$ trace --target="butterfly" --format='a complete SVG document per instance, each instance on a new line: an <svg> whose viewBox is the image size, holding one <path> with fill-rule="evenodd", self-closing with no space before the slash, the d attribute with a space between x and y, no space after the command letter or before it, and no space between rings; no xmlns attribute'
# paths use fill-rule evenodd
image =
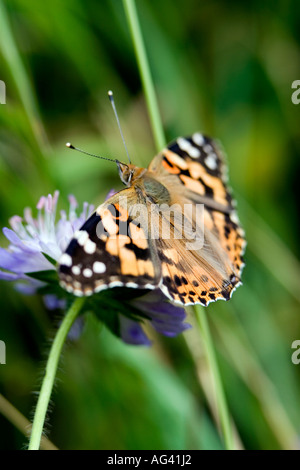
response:
<svg viewBox="0 0 300 470"><path fill-rule="evenodd" d="M101 204L76 233L59 262L60 283L63 288L77 296L88 296L109 288L124 287L140 289L160 289L167 298L182 305L201 304L206 306L212 301L220 299L228 300L233 292L241 283L241 275L244 265L243 256L246 244L244 231L240 225L233 198L227 184L226 166L221 148L215 140L196 132L191 136L178 138L161 151L151 162L147 169L117 161L120 178L126 187Z"/></svg>

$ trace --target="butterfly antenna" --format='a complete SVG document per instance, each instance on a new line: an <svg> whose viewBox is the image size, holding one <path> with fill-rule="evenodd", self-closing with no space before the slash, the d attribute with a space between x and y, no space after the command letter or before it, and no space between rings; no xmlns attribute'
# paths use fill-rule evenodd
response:
<svg viewBox="0 0 300 470"><path fill-rule="evenodd" d="M112 106L117 122L121 136L126 152L130 165L131 163L131 162L129 154L125 141L121 127L117 112L112 91L110 91L112 90L108 91L108 96Z"/></svg>
<svg viewBox="0 0 300 470"><path fill-rule="evenodd" d="M114 163L118 163L118 160L114 159L112 159L105 157L90 153L82 150L74 146L70 143L66 143L66 146L71 149L75 150L87 155L102 159L114 162Z"/></svg>

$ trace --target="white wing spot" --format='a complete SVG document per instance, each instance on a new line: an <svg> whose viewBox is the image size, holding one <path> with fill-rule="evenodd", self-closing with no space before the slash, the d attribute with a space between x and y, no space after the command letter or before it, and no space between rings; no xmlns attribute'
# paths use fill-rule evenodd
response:
<svg viewBox="0 0 300 470"><path fill-rule="evenodd" d="M133 288L137 288L139 287L138 284L137 284L133 282L129 282L125 284L127 286L125 287Z"/></svg>
<svg viewBox="0 0 300 470"><path fill-rule="evenodd" d="M80 267L76 265L75 264L72 268L72 271L74 275L79 275L81 271Z"/></svg>
<svg viewBox="0 0 300 470"><path fill-rule="evenodd" d="M74 289L73 293L75 293L73 294L79 297L83 296L83 294L82 290L78 289Z"/></svg>
<svg viewBox="0 0 300 470"><path fill-rule="evenodd" d="M204 152L208 154L213 150L213 148L210 144L206 144L203 148Z"/></svg>
<svg viewBox="0 0 300 470"><path fill-rule="evenodd" d="M91 296L93 294L93 290L90 288L86 288L84 292L84 295L89 296Z"/></svg>
<svg viewBox="0 0 300 470"><path fill-rule="evenodd" d="M59 262L60 264L65 266L70 267L72 266L72 259L70 255L66 253L64 253L60 258Z"/></svg>
<svg viewBox="0 0 300 470"><path fill-rule="evenodd" d="M112 282L108 285L110 288L119 287L125 286L123 285L125 284L120 281L114 281Z"/></svg>
<svg viewBox="0 0 300 470"><path fill-rule="evenodd" d="M240 223L237 213L235 211L230 213L230 218L233 223L239 225Z"/></svg>
<svg viewBox="0 0 300 470"><path fill-rule="evenodd" d="M88 278L92 277L93 273L91 269L89 268L85 268L83 271L83 276Z"/></svg>
<svg viewBox="0 0 300 470"><path fill-rule="evenodd" d="M218 165L217 162L215 154L209 154L204 160L206 166L211 170L216 170Z"/></svg>
<svg viewBox="0 0 300 470"><path fill-rule="evenodd" d="M178 138L177 141L177 143L180 149L187 152L192 158L199 158L201 154L199 150L190 143L190 142L183 138Z"/></svg>
<svg viewBox="0 0 300 470"><path fill-rule="evenodd" d="M198 133L194 133L192 137L193 141L199 146L203 146L203 145L205 141L205 140L202 134Z"/></svg>
<svg viewBox="0 0 300 470"><path fill-rule="evenodd" d="M74 238L75 238L77 239L78 245L79 243L82 247L85 244L89 237L89 235L87 231L83 230L84 231L80 230L76 232L75 231Z"/></svg>
<svg viewBox="0 0 300 470"><path fill-rule="evenodd" d="M95 253L96 249L96 243L91 240L88 238L84 244L84 250L87 254L91 254Z"/></svg>
<svg viewBox="0 0 300 470"><path fill-rule="evenodd" d="M143 286L147 289L151 289L152 290L157 289L155 288L157 287L152 284L148 283Z"/></svg>
<svg viewBox="0 0 300 470"><path fill-rule="evenodd" d="M103 262L95 261L93 265L93 271L98 274L104 273L106 270L106 266Z"/></svg>
<svg viewBox="0 0 300 470"><path fill-rule="evenodd" d="M99 285L95 287L94 292L97 293L107 288L108 287L107 284L101 284L103 285Z"/></svg>

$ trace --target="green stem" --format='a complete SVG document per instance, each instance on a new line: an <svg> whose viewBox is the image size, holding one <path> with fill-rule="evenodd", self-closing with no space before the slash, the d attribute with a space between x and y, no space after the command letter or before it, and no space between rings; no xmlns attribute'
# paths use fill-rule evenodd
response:
<svg viewBox="0 0 300 470"><path fill-rule="evenodd" d="M46 367L46 370L41 389L34 417L28 450L37 450L39 449L46 415L53 387L58 364L62 348L68 333L73 323L82 307L85 300L83 296L75 300L66 314L58 330L51 348Z"/></svg>
<svg viewBox="0 0 300 470"><path fill-rule="evenodd" d="M142 36L134 0L123 0L124 8L126 13L134 47L140 74L146 99L152 130L157 150L160 151L166 145L163 128L161 122L160 114L152 79L150 69Z"/></svg>
<svg viewBox="0 0 300 470"><path fill-rule="evenodd" d="M165 138L153 83L142 36L134 0L123 0L125 10L132 37L133 42L147 104L152 129L158 152L165 146ZM216 392L217 407L219 416L226 449L233 449L234 445L227 404L212 341L204 309L196 305L195 310L201 332L206 355Z"/></svg>
<svg viewBox="0 0 300 470"><path fill-rule="evenodd" d="M227 450L232 450L235 448L232 430L228 408L222 382L216 357L208 323L204 308L197 305L194 309L202 335L203 343L212 378L214 390L215 390L216 402L225 446Z"/></svg>

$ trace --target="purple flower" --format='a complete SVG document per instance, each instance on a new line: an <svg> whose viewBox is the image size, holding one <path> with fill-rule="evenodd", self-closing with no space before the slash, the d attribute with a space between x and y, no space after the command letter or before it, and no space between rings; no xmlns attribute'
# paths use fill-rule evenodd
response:
<svg viewBox="0 0 300 470"><path fill-rule="evenodd" d="M80 229L93 210L93 206L85 202L81 213L77 215L78 204L74 196L69 196L70 205L68 215L64 210L60 211L60 217L56 220L59 193L57 190L53 196L41 197L36 207L37 211L35 219L30 208L25 208L23 218L14 215L9 221L11 228L4 228L3 233L10 243L7 249L0 248L0 280L17 281L16 288L24 294L34 294L37 289L46 285L44 281L35 279L27 274L43 271L56 270L55 263L66 249L75 232ZM156 289L142 296L129 300L120 300L120 314L115 314L119 316L119 331L115 333L120 335L125 343L137 345L151 345L150 341L143 329L142 322L149 322L156 331L172 338L191 326L183 321L186 317L184 309L170 303L160 290ZM58 308L62 309L66 308L66 298L59 298L51 291L43 297L46 307L50 310ZM74 338L79 337L83 324L83 318L79 317L73 327L70 335ZM99 310L102 302L99 296ZM125 315L131 316L131 311L134 315L132 319ZM116 192L111 190L108 197Z"/></svg>
<svg viewBox="0 0 300 470"><path fill-rule="evenodd" d="M184 323L186 316L184 308L171 304L159 289L157 290L151 291L145 295L129 302L133 306L138 310L145 314L148 318L155 330L159 333L169 337L173 337L181 333L192 326L188 323ZM144 331L140 323L124 316L120 314L120 335L125 343L137 345L151 345L151 343Z"/></svg>
<svg viewBox="0 0 300 470"><path fill-rule="evenodd" d="M111 189L107 194L105 198L105 202L107 200L117 193L118 192L113 189Z"/></svg>
<svg viewBox="0 0 300 470"><path fill-rule="evenodd" d="M9 221L11 228L4 228L3 233L10 243L7 249L0 247L0 266L4 271L0 270L0 279L4 280L17 281L16 288L23 293L28 294L34 293L43 283L28 276L26 274L40 271L51 270L56 270L55 266L49 261L50 258L57 261L66 248L75 231L79 229L93 210L93 207L87 203L83 203L83 209L78 217L76 210L78 205L74 196L70 195L69 198L70 206L68 215L64 210L60 211L60 218L56 223L57 201L58 203L59 192L55 191L54 195L42 196L36 206L37 210L36 218L33 217L32 212L30 208L25 208L23 218L19 216L13 216Z"/></svg>

